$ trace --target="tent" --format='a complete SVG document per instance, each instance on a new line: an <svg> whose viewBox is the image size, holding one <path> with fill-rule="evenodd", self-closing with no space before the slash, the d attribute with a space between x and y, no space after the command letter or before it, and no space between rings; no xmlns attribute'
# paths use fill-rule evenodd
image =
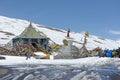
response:
<svg viewBox="0 0 120 80"><path fill-rule="evenodd" d="M41 32L36 30L32 25L31 22L28 27L18 36L12 39L13 47L17 47L18 45L25 44L31 44L36 48L41 47L41 46L45 48L46 49L48 49L48 44L49 38L47 38L45 34Z"/></svg>
<svg viewBox="0 0 120 80"><path fill-rule="evenodd" d="M85 46L84 45L80 48L78 57L90 57L91 55Z"/></svg>
<svg viewBox="0 0 120 80"><path fill-rule="evenodd" d="M56 59L72 59L76 57L77 57L77 56L79 53L79 49L75 46L71 45L73 46L63 46L58 50L58 54L55 56L53 57Z"/></svg>
<svg viewBox="0 0 120 80"><path fill-rule="evenodd" d="M68 45L64 45L58 50L57 55L54 56L55 59L71 59L76 58L79 54L79 50L76 46L72 45L72 41L68 41Z"/></svg>
<svg viewBox="0 0 120 80"><path fill-rule="evenodd" d="M57 55L54 56L55 59L70 59L79 58L91 56L91 55L85 46L84 44L79 50L76 46L72 45L72 41L73 42L70 38L69 40L68 38L67 45L65 44L58 50ZM64 39L63 43L66 42Z"/></svg>

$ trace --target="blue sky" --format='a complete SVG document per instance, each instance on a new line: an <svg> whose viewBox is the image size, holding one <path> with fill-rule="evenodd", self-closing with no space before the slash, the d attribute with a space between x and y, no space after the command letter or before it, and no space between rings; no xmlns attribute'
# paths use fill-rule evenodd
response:
<svg viewBox="0 0 120 80"><path fill-rule="evenodd" d="M46 26L67 30L67 28L69 28L74 32L82 32L86 30L89 31L90 34L102 37L111 39L116 40L120 39L120 0L1 0L0 3L0 15L3 16L14 18L17 18L32 21L37 23L42 24Z"/></svg>

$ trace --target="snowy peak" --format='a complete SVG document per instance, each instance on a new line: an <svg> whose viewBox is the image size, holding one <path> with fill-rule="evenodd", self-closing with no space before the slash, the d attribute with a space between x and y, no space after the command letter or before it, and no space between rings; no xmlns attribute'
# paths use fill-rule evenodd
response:
<svg viewBox="0 0 120 80"><path fill-rule="evenodd" d="M4 44L8 43L10 40L16 36L17 36L23 32L26 27L29 27L27 26L31 23L28 21L19 19L15 19L2 16L0 16L0 43L1 45ZM56 29L55 28L47 27L43 25L34 23L32 23L32 26L36 28L36 30L40 31L41 32L42 32L53 41L58 44L63 44L63 39L65 39L66 33L68 31ZM120 42L119 41L115 41L107 39L105 39L92 35L90 35L87 39L87 46L86 44L87 49L91 49L90 50L95 48L99 46L100 47L104 49L105 48L111 49L118 48L120 44ZM70 33L70 37L71 37L73 41L73 45L78 46L76 47L81 48L82 44L84 41L84 34L72 32Z"/></svg>

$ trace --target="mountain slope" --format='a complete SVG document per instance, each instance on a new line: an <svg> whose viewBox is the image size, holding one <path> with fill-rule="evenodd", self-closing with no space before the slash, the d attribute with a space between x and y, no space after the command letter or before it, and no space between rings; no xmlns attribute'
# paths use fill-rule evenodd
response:
<svg viewBox="0 0 120 80"><path fill-rule="evenodd" d="M4 44L8 43L10 40L16 36L17 36L31 23L25 20L15 19L2 16L0 16L0 43L1 45ZM46 26L34 23L32 23L33 27L37 28L35 29L40 31L42 32L53 41L58 44L63 44L62 42L66 35L66 31L65 30L61 30L53 28L47 27ZM120 44L120 42L118 42L108 39L104 39L93 35L89 35L91 36L86 40L88 41L87 46L86 44L87 49L93 49L99 46L100 47L104 49L104 48L111 49L118 48ZM73 44L80 48L83 45L79 43L83 43L84 34L77 33L73 32L71 32L70 35L73 39L74 43L73 41Z"/></svg>

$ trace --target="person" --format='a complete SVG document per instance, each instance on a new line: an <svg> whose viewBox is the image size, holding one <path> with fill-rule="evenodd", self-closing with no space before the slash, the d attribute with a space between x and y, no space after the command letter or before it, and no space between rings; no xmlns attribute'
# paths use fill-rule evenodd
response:
<svg viewBox="0 0 120 80"><path fill-rule="evenodd" d="M31 50L30 46L28 46L25 48L25 52L26 60L27 60L31 58Z"/></svg>
<svg viewBox="0 0 120 80"><path fill-rule="evenodd" d="M26 60L30 59L30 57L29 53L25 53L26 59Z"/></svg>
<svg viewBox="0 0 120 80"><path fill-rule="evenodd" d="M68 29L67 33L67 37L70 37L70 29Z"/></svg>
<svg viewBox="0 0 120 80"><path fill-rule="evenodd" d="M104 49L102 55L102 57L106 57L107 49Z"/></svg>
<svg viewBox="0 0 120 80"><path fill-rule="evenodd" d="M112 57L116 57L117 52L116 52L115 48L112 52Z"/></svg>
<svg viewBox="0 0 120 80"><path fill-rule="evenodd" d="M99 52L98 51L98 55L100 58L103 51L101 48Z"/></svg>

